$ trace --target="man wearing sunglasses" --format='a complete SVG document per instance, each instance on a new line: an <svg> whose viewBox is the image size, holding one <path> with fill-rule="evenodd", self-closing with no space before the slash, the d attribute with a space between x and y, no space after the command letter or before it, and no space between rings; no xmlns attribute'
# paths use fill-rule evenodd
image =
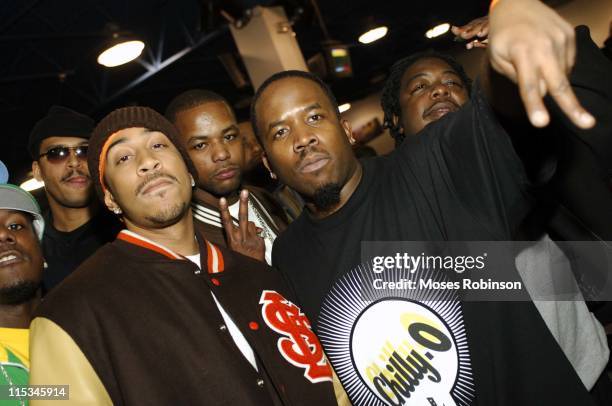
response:
<svg viewBox="0 0 612 406"><path fill-rule="evenodd" d="M91 118L61 106L53 106L45 117L36 123L30 135L28 147L33 160L32 169L35 179L45 182L45 192L49 207L45 217L47 225L42 242L44 255L48 266L44 274L44 286L47 291L59 283L98 248L105 243L113 239L119 230L119 223L115 218L99 210L93 193L87 162L87 151L90 134L95 123Z"/></svg>

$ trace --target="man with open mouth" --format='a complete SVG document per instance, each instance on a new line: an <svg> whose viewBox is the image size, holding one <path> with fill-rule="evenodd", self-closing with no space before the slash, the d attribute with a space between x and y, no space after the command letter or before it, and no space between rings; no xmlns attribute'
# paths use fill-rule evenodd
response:
<svg viewBox="0 0 612 406"><path fill-rule="evenodd" d="M9 401L5 396L17 393L21 385L27 385L30 365L29 348L29 326L33 312L41 300L41 290L44 261L40 241L43 235L44 221L36 200L27 192L16 186L8 184L0 184L0 385L6 388L3 404L12 405L25 405L27 401L26 397L15 396Z"/></svg>
<svg viewBox="0 0 612 406"><path fill-rule="evenodd" d="M536 299L542 290L541 281L560 284L565 281L573 286L576 296L571 300L534 300L535 305L555 339L571 363L587 389L592 390L611 391L605 380L605 369L609 352L603 327L589 310L579 289L570 262L564 253L546 232L547 223L531 215L527 224L523 224L520 228L529 230L529 234L522 232L520 238L533 241L532 245L528 246L516 256L517 269L528 289ZM381 101L386 123L399 148L406 137L422 136L425 127L456 111L468 102L472 83L461 65L451 56L432 51L426 51L413 54L394 63L384 88ZM538 135L526 125L521 130L530 133L531 138L537 140ZM587 39L582 31L577 40L585 43ZM555 139L554 135L547 137L547 142L551 145ZM553 144L548 149L554 151Z"/></svg>

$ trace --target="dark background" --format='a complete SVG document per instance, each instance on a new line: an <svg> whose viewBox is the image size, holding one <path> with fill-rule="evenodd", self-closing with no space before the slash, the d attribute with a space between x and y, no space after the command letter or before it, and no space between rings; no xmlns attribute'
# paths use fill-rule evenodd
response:
<svg viewBox="0 0 612 406"><path fill-rule="evenodd" d="M146 0L121 1L69 0L5 0L0 3L0 114L3 130L0 139L0 158L9 168L12 183L22 183L30 169L31 160L26 150L28 135L35 122L45 115L51 105L60 104L88 114L97 120L116 107L133 104L146 105L163 112L170 100L184 90L195 87L210 89L226 96L236 109L240 119L246 119L253 90L249 84L238 89L219 59L219 55L228 54L234 56L244 77L249 80L225 20L218 11L222 9L238 20L244 16L244 11L257 5L284 7L288 17L295 20L293 30L306 60L322 50L321 42L325 39L315 14L311 0L260 1ZM396 60L414 51L432 47L443 51L453 45L450 33L434 40L427 40L424 35L426 30L441 22L465 23L486 13L489 0L441 1L326 1L320 0L318 4L330 37L349 45L354 73L353 78L328 80L341 103L361 98L381 89L389 67ZM96 57L108 42L113 28L144 40L146 47L139 60L114 68L106 68L97 64ZM389 26L388 36L370 45L359 44L356 38L368 28L368 24ZM189 50L184 56L153 74L147 74L147 66L164 61L182 50Z"/></svg>

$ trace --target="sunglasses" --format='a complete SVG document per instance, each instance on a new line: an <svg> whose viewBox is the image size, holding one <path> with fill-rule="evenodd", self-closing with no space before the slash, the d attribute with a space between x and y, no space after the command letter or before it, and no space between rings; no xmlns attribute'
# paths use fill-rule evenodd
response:
<svg viewBox="0 0 612 406"><path fill-rule="evenodd" d="M52 163L58 163L63 161L67 159L70 155L70 151L74 150L75 155L78 159L85 160L87 159L87 155L88 147L86 144L81 146L72 147L62 146L54 147L50 149L46 152L40 155L39 158L46 156L48 161Z"/></svg>

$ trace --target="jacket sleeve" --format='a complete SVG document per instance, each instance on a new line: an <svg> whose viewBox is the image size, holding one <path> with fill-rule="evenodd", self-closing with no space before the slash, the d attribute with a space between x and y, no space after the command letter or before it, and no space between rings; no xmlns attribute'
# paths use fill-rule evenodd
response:
<svg viewBox="0 0 612 406"><path fill-rule="evenodd" d="M88 405L113 405L110 397L95 371L81 350L69 335L59 326L47 318L37 317L32 322L30 328L30 385L69 385L69 400L61 402L61 404ZM58 401L31 400L29 405L38 406L49 404L55 405Z"/></svg>

